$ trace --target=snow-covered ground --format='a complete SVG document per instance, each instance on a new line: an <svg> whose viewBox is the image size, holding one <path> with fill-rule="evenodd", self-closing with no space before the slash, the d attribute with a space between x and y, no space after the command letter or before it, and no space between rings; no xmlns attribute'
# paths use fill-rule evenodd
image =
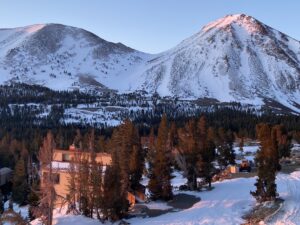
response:
<svg viewBox="0 0 300 225"><path fill-rule="evenodd" d="M241 224L245 221L241 218L255 203L254 198L250 195L250 191L254 189L255 178L242 178L227 180L220 182L213 183L214 188L212 191L194 192L180 192L176 191L175 194L182 193L193 195L201 198L201 201L196 203L190 208L180 211L167 213L161 216L145 218L133 218L126 221L133 225L181 225L212 225L216 224L229 225ZM289 174L278 174L277 179L278 190L280 195L285 201L282 208L276 216L266 224L274 225L293 224L300 224L300 170ZM56 225L80 224L98 225L102 224L96 220L89 219L82 216L66 215L62 212L56 212L54 217ZM180 173L174 172L176 176L173 181L173 185L178 185L185 182ZM169 209L165 203L155 203L150 203L150 208L159 209ZM39 224L34 221L33 225Z"/></svg>
<svg viewBox="0 0 300 225"><path fill-rule="evenodd" d="M171 212L161 216L143 219L139 218L134 218L128 221L132 224L170 224L174 225L185 224L210 224L208 225L217 224L239 224L243 222L242 215L248 210L249 210L254 203L254 198L253 200L249 193L252 188L253 190L254 178L249 179L241 178L240 179L230 180L219 182L214 184L215 189L211 191L201 192L184 192L201 198L201 201L193 205L191 208L177 212Z"/></svg>
<svg viewBox="0 0 300 225"><path fill-rule="evenodd" d="M293 225L300 224L300 171L296 171L298 172L294 172L289 175L285 175L281 174L277 176L278 190L280 194L281 197L285 200L282 208L271 221L266 224L279 225Z"/></svg>
<svg viewBox="0 0 300 225"><path fill-rule="evenodd" d="M246 159L250 161L254 162L255 157L256 153L259 148L259 145L253 145L251 146L245 146L244 145L243 150L242 154L241 151L240 152L239 147L234 147L234 150L237 157L236 163L241 163L242 159Z"/></svg>

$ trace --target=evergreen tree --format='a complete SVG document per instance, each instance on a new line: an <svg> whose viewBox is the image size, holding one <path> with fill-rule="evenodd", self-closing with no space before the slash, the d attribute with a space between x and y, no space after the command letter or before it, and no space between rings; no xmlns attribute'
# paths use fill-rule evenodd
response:
<svg viewBox="0 0 300 225"><path fill-rule="evenodd" d="M129 206L129 203L127 199L128 190L124 189L124 184L122 187L122 174L120 164L121 159L118 151L115 151L118 149L113 149L112 153L112 164L106 167L103 190L103 197L102 212L105 219L110 219L114 221L118 220L122 218L127 215L128 210Z"/></svg>
<svg viewBox="0 0 300 225"><path fill-rule="evenodd" d="M280 169L278 148L277 133L277 129L275 128L272 129L269 125L265 124L258 124L257 127L257 136L260 143L260 148L257 154L256 159L258 167L258 176L257 180L255 184L257 190L251 193L256 199L259 202L274 200L278 196L275 182L276 176L276 172Z"/></svg>
<svg viewBox="0 0 300 225"><path fill-rule="evenodd" d="M204 178L205 181L208 185L210 189L211 187L211 183L215 168L214 167L212 163L215 159L215 145L214 140L215 136L214 133L213 128L207 128L206 120L204 116L202 116L199 121L198 126L199 137L198 141L200 141L199 146L200 150L200 158L199 158L197 163L200 177Z"/></svg>
<svg viewBox="0 0 300 225"><path fill-rule="evenodd" d="M226 133L225 130L223 128L219 128L218 130L217 147L217 158L218 162L222 169L225 169L228 165L233 164L235 164L235 154L233 148L234 138L233 134L229 129Z"/></svg>
<svg viewBox="0 0 300 225"><path fill-rule="evenodd" d="M287 130L284 125L277 125L272 128L276 131L273 132L276 132L276 138L278 145L278 150L279 158L288 157L290 156L292 144L291 145L292 136L288 134Z"/></svg>
<svg viewBox="0 0 300 225"><path fill-rule="evenodd" d="M13 201L21 205L25 204L27 199L28 189L27 178L25 164L24 160L22 159L23 158L19 159L15 167L14 171L13 182L12 195Z"/></svg>
<svg viewBox="0 0 300 225"><path fill-rule="evenodd" d="M95 178L93 178L92 187L92 191L94 194L93 198L94 200L94 205L98 220L99 219L101 219L101 214L102 206L104 203L103 199L104 199L103 195L104 183L104 177L103 179L104 174L103 165L100 163L96 163L93 167L92 169L91 176Z"/></svg>
<svg viewBox="0 0 300 225"><path fill-rule="evenodd" d="M199 173L198 168L201 163L202 158L200 158L199 144L198 146L197 143L198 140L196 123L194 119L193 119L189 121L188 121L185 126L183 130L182 128L179 133L180 140L179 141L179 151L176 158L179 166L184 172L184 174L187 179L187 184L189 189L192 190L196 190L197 188L197 177Z"/></svg>
<svg viewBox="0 0 300 225"><path fill-rule="evenodd" d="M215 136L212 128L207 128L206 120L204 116L201 116L197 124L195 120L191 120L186 124L185 128L180 130L179 141L179 150L176 156L177 161L180 167L183 171L188 181L187 183L189 190L194 190L198 189L197 178L199 177L203 178L206 183L208 183L209 187L211 186L211 181L214 171L214 167L212 163L215 158L215 147L214 140Z"/></svg>
<svg viewBox="0 0 300 225"><path fill-rule="evenodd" d="M155 147L155 151L154 160L152 164L152 171L150 171L150 178L148 186L152 199L156 200L159 199L166 200L170 200L173 196L171 182L171 175L172 169L171 171L172 158L169 140L168 135L168 128L167 119L166 115L163 115L159 126L157 139Z"/></svg>
<svg viewBox="0 0 300 225"><path fill-rule="evenodd" d="M149 144L147 152L147 156L148 168L147 167L148 176L151 171L153 171L153 166L155 165L153 165L155 157L155 138L153 126L150 131L149 138Z"/></svg>
<svg viewBox="0 0 300 225"><path fill-rule="evenodd" d="M78 180L76 183L78 184L79 202L79 209L82 214L88 217L89 215L90 217L89 199L90 189L90 183L89 185L90 179L90 163L88 157L88 156L83 155L81 161L79 165L79 171ZM88 182L83 182L81 181L85 180Z"/></svg>
<svg viewBox="0 0 300 225"><path fill-rule="evenodd" d="M54 150L56 145L51 131L49 131L43 141L43 145L40 149L39 156L39 160L42 168L46 169L48 171L43 173L42 176L42 181L40 189L40 198L38 210L37 215L41 216L41 220L47 225L52 225L53 215L54 203L56 198L56 194L54 186L54 174L52 165L53 157Z"/></svg>
<svg viewBox="0 0 300 225"><path fill-rule="evenodd" d="M75 211L76 213L76 203L77 201L76 196L78 193L76 182L77 182L78 170L78 164L76 164L76 162L79 163L79 161L77 157L77 154L75 154L75 157L71 159L70 163L69 161L68 176L68 183L67 187L68 191L67 199L68 207L67 213L73 212Z"/></svg>
<svg viewBox="0 0 300 225"><path fill-rule="evenodd" d="M29 203L28 212L28 216L30 221L34 220L36 217L35 212L39 204L38 187L39 186L35 183L34 182L31 186L31 189L28 196L28 205Z"/></svg>
<svg viewBox="0 0 300 225"><path fill-rule="evenodd" d="M3 196L1 190L0 191L0 216L4 211L4 207Z"/></svg>
<svg viewBox="0 0 300 225"><path fill-rule="evenodd" d="M123 159L118 163L120 163L121 177L122 188L125 190L136 190L139 184L140 179L141 179L144 167L144 157L145 159L144 153L141 147L140 138L137 130L133 123L129 120L125 120L124 123L119 126L113 133L110 144L110 148L114 151L118 152L120 159Z"/></svg>

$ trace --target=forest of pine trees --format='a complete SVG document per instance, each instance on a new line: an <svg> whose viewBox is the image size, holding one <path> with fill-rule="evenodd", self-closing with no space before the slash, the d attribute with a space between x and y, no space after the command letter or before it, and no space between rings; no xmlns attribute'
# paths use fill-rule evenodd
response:
<svg viewBox="0 0 300 225"><path fill-rule="evenodd" d="M173 190L171 182L173 169L180 170L187 179L186 190L200 190L205 187L211 189L213 176L230 165L235 164L235 155L233 149L233 145L237 137L242 140L239 144L243 147L243 139L252 137L252 131L245 132L245 127L235 127L229 120L223 124L219 120L213 121L214 113L177 121L163 114L158 123L151 126L143 126L128 119L119 126L115 128L104 129L70 126L61 127L50 130L46 128L24 128L24 137L20 138L19 130L12 130L8 132L0 128L0 165L14 169L14 175L10 187L3 188L0 197L0 214L3 209L3 198L7 199L9 191L13 201L22 205L29 204L29 215L31 220L37 217L42 218L45 224L51 224L55 199L62 197L57 196L54 189L51 165L53 154L53 149L57 147L62 149L66 148L71 144L91 154L91 159L78 156L70 161L68 187L68 196L64 200L68 206L68 213L74 213L101 220L110 220L115 221L127 216L130 205L127 198L128 193L135 193L140 187L140 182L143 175L148 176L149 182L147 186L152 200L162 200L167 201L173 198ZM256 190L250 193L260 202L277 199L276 183L276 174L280 169L279 159L289 156L291 145L291 138L297 139L300 131L288 129L283 125L277 125L275 119L272 124L261 123L256 126L256 136L261 145L256 158L258 169L258 178L256 184ZM96 152L105 152L112 155L112 164L104 166L94 160ZM49 173L45 178L44 187L40 186L37 170L35 165L48 166ZM141 135L147 142L141 142ZM260 121L257 116L255 121ZM214 167L218 164L219 168Z"/></svg>

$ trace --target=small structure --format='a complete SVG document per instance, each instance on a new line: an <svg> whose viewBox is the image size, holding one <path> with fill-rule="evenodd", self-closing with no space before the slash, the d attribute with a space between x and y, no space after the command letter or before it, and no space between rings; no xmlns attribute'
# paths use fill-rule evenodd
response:
<svg viewBox="0 0 300 225"><path fill-rule="evenodd" d="M0 186L2 186L9 182L11 180L12 176L13 170L9 169L11 168L3 167L5 168L1 168L0 171Z"/></svg>
<svg viewBox="0 0 300 225"><path fill-rule="evenodd" d="M228 168L230 173L233 174L238 173L238 167L235 165L230 165L232 166L228 166L230 167Z"/></svg>
<svg viewBox="0 0 300 225"><path fill-rule="evenodd" d="M242 171L251 172L251 167L250 162L246 159L242 160L242 161L239 168L239 172L244 172Z"/></svg>

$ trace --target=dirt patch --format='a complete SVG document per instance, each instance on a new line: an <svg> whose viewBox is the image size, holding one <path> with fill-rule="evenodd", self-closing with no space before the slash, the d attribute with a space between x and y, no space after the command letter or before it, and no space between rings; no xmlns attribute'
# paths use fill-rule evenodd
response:
<svg viewBox="0 0 300 225"><path fill-rule="evenodd" d="M200 201L200 198L199 198L195 196L182 193L175 195L173 199L172 200L168 202L168 205L176 209L181 209L181 210L190 208L196 203Z"/></svg>
<svg viewBox="0 0 300 225"><path fill-rule="evenodd" d="M293 172L298 171L300 168L300 163L297 161L296 160L294 164L288 164L282 165L281 171L280 172L287 174L289 174Z"/></svg>
<svg viewBox="0 0 300 225"><path fill-rule="evenodd" d="M132 210L130 214L133 216L151 217L155 217L168 213L173 212L177 212L181 210L187 209L191 207L196 203L200 201L200 198L196 197L195 196L183 193L179 193L181 194L174 195L173 199L166 204L171 207L173 208L165 209L151 209L147 207L147 204L136 204Z"/></svg>
<svg viewBox="0 0 300 225"><path fill-rule="evenodd" d="M266 202L258 205L253 208L252 210L242 217L242 218L246 220L248 222L241 224L244 225L252 225L259 224L260 221L264 221L265 222L275 215L280 209L282 205L284 200L282 199L277 199L274 201Z"/></svg>
<svg viewBox="0 0 300 225"><path fill-rule="evenodd" d="M232 174L231 175L230 179L243 178L249 178L257 176L257 172L255 171L251 172L240 172Z"/></svg>

